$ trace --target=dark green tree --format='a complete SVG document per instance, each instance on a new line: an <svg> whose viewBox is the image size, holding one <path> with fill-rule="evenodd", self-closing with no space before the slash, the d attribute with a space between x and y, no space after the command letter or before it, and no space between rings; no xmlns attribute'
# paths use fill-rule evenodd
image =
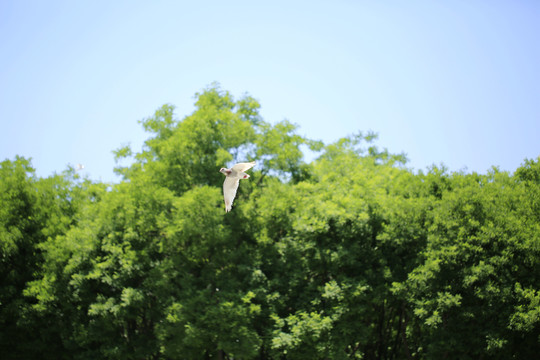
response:
<svg viewBox="0 0 540 360"><path fill-rule="evenodd" d="M45 270L43 266L44 258L43 249L58 236L64 234L73 225L77 223L80 206L88 197L72 168L60 175L54 175L47 178L37 178L29 160L18 157L14 161L6 160L0 164L0 290L0 352L3 358L57 358L63 346L59 334L59 327L52 316L41 316L34 308L36 299L28 289L31 283L44 276Z"/></svg>
<svg viewBox="0 0 540 360"><path fill-rule="evenodd" d="M538 210L533 208L530 199L538 198L538 186L528 186L504 173L495 169L486 175L454 173L448 179L449 187L441 192L435 191L440 199L434 203L427 222L428 230L426 247L420 254L421 263L408 274L406 281L394 284L394 292L406 299L413 319L411 331L414 335L415 351L420 357L435 358L521 358L531 358L540 349L538 321L533 309L537 300L537 291L540 278L538 270L540 255L539 251Z"/></svg>

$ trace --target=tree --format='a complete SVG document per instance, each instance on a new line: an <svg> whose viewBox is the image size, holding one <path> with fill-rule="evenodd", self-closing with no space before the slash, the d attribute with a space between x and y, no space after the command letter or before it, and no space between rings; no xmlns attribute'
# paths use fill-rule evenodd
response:
<svg viewBox="0 0 540 360"><path fill-rule="evenodd" d="M58 358L58 352L62 347L61 341L58 335L58 327L51 317L42 316L34 310L35 296L27 287L43 275L43 248L56 237L63 234L77 222L77 215L82 202L86 199L87 194L83 194L82 185L76 183L75 171L71 169L60 175L55 175L42 179L36 177L29 160L17 156L14 161L6 160L0 164L0 244L1 248L0 269L1 287L0 298L0 337L2 353L7 358L28 358L43 357Z"/></svg>
<svg viewBox="0 0 540 360"><path fill-rule="evenodd" d="M299 136L295 125L285 120L272 124L261 119L258 101L247 95L237 100L215 83L196 95L195 111L179 121L173 105L165 105L140 123L150 135L139 152L123 146L114 155L126 165L115 169L124 179L117 184L102 184L80 179L73 169L47 178L36 178L28 160L4 161L0 169L1 321L2 357L86 359L333 359L532 358L540 349L540 263L540 207L539 160L527 160L513 175L493 169L485 175L450 172L443 166L416 173L405 167L406 156L375 147L376 134L357 133L327 145ZM250 180L241 183L232 213L224 212L220 167L256 159ZM308 149L319 156L307 164L302 153Z"/></svg>
<svg viewBox="0 0 540 360"><path fill-rule="evenodd" d="M134 162L128 167L116 169L124 176L124 182L99 195L100 201L90 203L82 210L80 223L63 236L58 236L46 249L47 274L34 284L35 293L42 296L38 306L51 313L58 308L73 321L63 327L62 339L78 358L93 358L103 356L110 358L155 358L162 353L173 358L184 356L194 358L220 356L251 358L261 350L260 328L255 319L260 317L261 307L250 286L257 271L257 257L250 257L250 253L256 253L254 237L243 225L248 222L239 205L229 217L224 217L221 189L223 178L216 169L242 156L249 158L277 150L278 141L291 142L291 147L279 150L276 158L271 155L261 164L264 174L275 172L291 177L294 171L302 166L302 155L295 147L308 142L294 133L295 127L285 122L272 126L262 121L257 112L258 102L247 96L235 102L228 93L213 85L197 96L196 110L181 121L175 119L172 106L166 105L141 123L152 135L140 153L135 154L127 147L115 151L118 159L133 156ZM237 202L241 204L242 194L253 190L265 176L254 173L252 182L240 188Z"/></svg>
<svg viewBox="0 0 540 360"><path fill-rule="evenodd" d="M528 202L522 200L527 197L528 188L518 183L507 174L495 169L487 175L467 174L453 174L450 178L451 190L443 191L440 199L429 214L427 244L421 255L423 262L409 273L406 281L394 284L394 291L407 299L416 330L419 355L431 358L451 357L468 358L528 358L538 351L538 322L529 311L520 312L526 308L531 309L530 305L516 307L516 304L534 304L539 275L537 271L539 252L538 223Z"/></svg>

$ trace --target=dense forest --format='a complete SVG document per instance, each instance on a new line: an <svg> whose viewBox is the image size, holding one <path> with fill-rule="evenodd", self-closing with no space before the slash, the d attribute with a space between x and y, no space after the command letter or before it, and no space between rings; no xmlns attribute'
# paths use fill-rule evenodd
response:
<svg viewBox="0 0 540 360"><path fill-rule="evenodd" d="M29 159L19 157L0 162L0 359L532 359L540 352L540 159L528 159L512 174L494 168L486 174L450 172L441 165L414 171L406 167L406 157L376 147L376 135L359 133L328 144L304 138L288 120L271 124L260 117L258 101L247 95L237 100L215 84L197 94L194 113L178 120L172 105L165 105L140 123L149 135L141 150L126 146L114 151L121 181L110 185L84 178L73 168L46 178L37 177ZM224 177L219 168L240 161L256 161L249 180L242 181L231 213L225 213L222 191Z"/></svg>

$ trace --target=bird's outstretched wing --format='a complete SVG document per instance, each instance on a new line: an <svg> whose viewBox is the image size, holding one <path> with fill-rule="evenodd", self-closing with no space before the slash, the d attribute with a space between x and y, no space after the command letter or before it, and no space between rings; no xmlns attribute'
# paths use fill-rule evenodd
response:
<svg viewBox="0 0 540 360"><path fill-rule="evenodd" d="M223 186L223 190L225 205L226 212L229 212L231 210L233 201L236 195L239 184L239 179L237 178L226 177Z"/></svg>
<svg viewBox="0 0 540 360"><path fill-rule="evenodd" d="M238 163L234 165L231 169L234 171L239 172L244 172L255 166L256 163L254 162L249 162L245 163Z"/></svg>

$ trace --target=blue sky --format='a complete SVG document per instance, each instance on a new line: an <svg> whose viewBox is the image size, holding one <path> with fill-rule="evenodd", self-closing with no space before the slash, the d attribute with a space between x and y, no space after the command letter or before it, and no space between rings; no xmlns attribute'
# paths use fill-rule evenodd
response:
<svg viewBox="0 0 540 360"><path fill-rule="evenodd" d="M194 94L216 80L237 98L247 92L261 102L261 115L270 123L286 119L300 126L299 133L328 143L354 132L372 130L380 134L378 144L396 153L405 152L410 160L408 166L416 170L443 163L452 170L485 172L493 165L512 172L526 159L540 156L540 2L536 1L243 1L28 1L4 0L0 4L0 160L18 155L30 157L40 177L65 170L68 164L85 164L84 175L96 180L115 181L112 150L129 143L137 151L147 137L137 121L149 116L164 103L175 104L179 119L193 112Z"/></svg>

